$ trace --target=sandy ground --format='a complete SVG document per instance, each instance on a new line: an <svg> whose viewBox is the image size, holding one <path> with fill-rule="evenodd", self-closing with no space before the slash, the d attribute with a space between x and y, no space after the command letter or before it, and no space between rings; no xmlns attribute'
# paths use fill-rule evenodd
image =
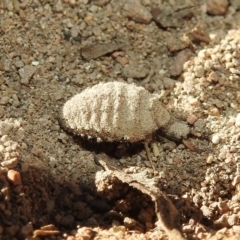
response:
<svg viewBox="0 0 240 240"><path fill-rule="evenodd" d="M0 210L0 239L118 239L231 239L240 239L240 162L239 158L240 120L240 29L240 4L238 0L192 1L118 0L60 0L56 1L20 0L0 0ZM133 83L159 95L169 112L189 125L192 133L181 142L166 138L159 130L149 147L148 157L142 144L112 143L90 141L68 133L59 124L59 113L67 100L84 89L100 82L111 81ZM156 208L157 199L167 199L166 210ZM168 226L176 228L179 235L172 236ZM169 210L169 219L158 216ZM180 223L175 224L172 217L176 213ZM164 220L160 225L158 220ZM164 200L159 200L162 205Z"/></svg>

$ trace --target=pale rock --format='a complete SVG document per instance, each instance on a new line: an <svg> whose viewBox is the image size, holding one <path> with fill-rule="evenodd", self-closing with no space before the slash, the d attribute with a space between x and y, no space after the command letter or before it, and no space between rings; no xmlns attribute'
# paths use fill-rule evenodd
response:
<svg viewBox="0 0 240 240"><path fill-rule="evenodd" d="M125 4L123 8L126 12L127 17L128 17L134 21L138 23L142 23L147 24L152 20L152 16L150 12L139 2L141 1L135 0L128 0Z"/></svg>
<svg viewBox="0 0 240 240"><path fill-rule="evenodd" d="M236 118L235 122L236 126L240 126L240 113L238 113L236 117Z"/></svg>

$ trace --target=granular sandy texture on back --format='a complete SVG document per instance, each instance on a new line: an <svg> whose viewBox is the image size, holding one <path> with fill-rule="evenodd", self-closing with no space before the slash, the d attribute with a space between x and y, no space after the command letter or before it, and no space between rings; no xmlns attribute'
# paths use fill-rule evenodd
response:
<svg viewBox="0 0 240 240"><path fill-rule="evenodd" d="M110 82L106 83L100 83L90 88L88 88L73 97L65 103L62 112L62 121L65 127L75 134L82 135L87 135L88 137L99 138L106 141L117 141L126 140L130 142L137 142L143 140L155 131L160 127L164 127L170 120L170 116L168 112L160 102L158 96L150 93L142 87L139 87L133 84L129 84L120 82Z"/></svg>

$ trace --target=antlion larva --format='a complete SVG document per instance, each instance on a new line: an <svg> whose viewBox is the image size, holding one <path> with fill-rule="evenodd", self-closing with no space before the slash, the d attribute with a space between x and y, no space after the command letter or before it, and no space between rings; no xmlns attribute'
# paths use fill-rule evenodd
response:
<svg viewBox="0 0 240 240"><path fill-rule="evenodd" d="M186 123L183 122L170 115L169 113L159 100L159 96L155 94L152 94L142 87L131 84L114 81L116 82L100 83L84 90L80 93L74 96L64 104L60 117L63 125L70 131L75 134L110 142L121 141L127 141L132 143L146 140L150 135L160 128L163 130L166 135L176 139L181 139L186 137L189 132L189 128Z"/></svg>

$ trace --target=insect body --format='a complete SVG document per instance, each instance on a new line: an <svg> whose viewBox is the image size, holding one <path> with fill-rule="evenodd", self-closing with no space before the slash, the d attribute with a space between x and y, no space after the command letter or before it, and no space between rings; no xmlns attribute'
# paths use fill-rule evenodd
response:
<svg viewBox="0 0 240 240"><path fill-rule="evenodd" d="M115 81L116 82L100 83L90 88L88 88L74 96L64 104L60 117L63 124L67 129L75 134L99 139L110 142L117 141L127 141L132 143L142 141L144 141L147 137L160 128L169 136L176 139L185 138L189 132L188 126L183 122L178 120L169 114L165 107L160 103L158 95L152 94L142 87L139 87L133 84L124 83Z"/></svg>

